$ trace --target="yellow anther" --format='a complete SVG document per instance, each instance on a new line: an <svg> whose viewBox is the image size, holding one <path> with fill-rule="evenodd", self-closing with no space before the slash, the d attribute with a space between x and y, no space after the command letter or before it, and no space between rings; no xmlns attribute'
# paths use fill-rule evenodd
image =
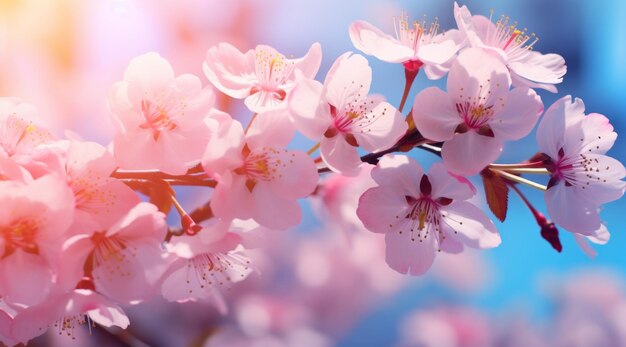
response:
<svg viewBox="0 0 626 347"><path fill-rule="evenodd" d="M418 231L419 229L420 231L424 229L427 213L425 210L421 210L418 217L419 219Z"/></svg>

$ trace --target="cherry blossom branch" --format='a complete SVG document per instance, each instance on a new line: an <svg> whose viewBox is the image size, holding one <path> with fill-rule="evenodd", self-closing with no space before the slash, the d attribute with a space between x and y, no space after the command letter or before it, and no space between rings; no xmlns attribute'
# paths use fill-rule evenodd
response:
<svg viewBox="0 0 626 347"><path fill-rule="evenodd" d="M197 179L192 177L184 179L183 178L177 179L160 179L174 186L189 186L206 187L213 188L217 186L217 182L213 180L209 180ZM126 183L137 183L141 182L146 183L154 182L154 179L132 178L120 178L120 180Z"/></svg>
<svg viewBox="0 0 626 347"><path fill-rule="evenodd" d="M171 175L155 170L119 170L115 170L110 176L127 182L134 181L142 181L146 182L155 181L165 181L173 185L198 186L210 187L214 188L217 184L216 180L209 179L200 165L198 165L188 170L189 171L184 175Z"/></svg>

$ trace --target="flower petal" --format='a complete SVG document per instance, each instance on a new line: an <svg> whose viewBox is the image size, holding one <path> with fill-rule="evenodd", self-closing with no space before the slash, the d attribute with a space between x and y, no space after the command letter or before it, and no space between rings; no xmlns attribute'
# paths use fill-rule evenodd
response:
<svg viewBox="0 0 626 347"><path fill-rule="evenodd" d="M386 102L380 102L378 96L370 96L365 101L366 106L363 110L364 115L355 123L352 132L356 139L360 147L370 152L375 152L389 148L395 144L405 133L408 127L402 114L394 107Z"/></svg>
<svg viewBox="0 0 626 347"><path fill-rule="evenodd" d="M455 107L455 103L448 94L435 87L430 87L420 92L416 97L413 105L412 114L415 125L422 135L428 139L435 141L444 141L449 140L454 136L455 130L462 121Z"/></svg>
<svg viewBox="0 0 626 347"><path fill-rule="evenodd" d="M256 206L256 212L253 218L260 224L269 228L282 230L297 225L301 220L301 211L298 202L294 199L284 199L276 195L270 188L263 184L257 184L252 193Z"/></svg>
<svg viewBox="0 0 626 347"><path fill-rule="evenodd" d="M398 215L401 219L405 217L407 208L407 202L403 191L397 187L384 186L371 188L364 192L359 200L357 211L357 215L367 229L373 232L380 233L394 233L393 225L398 222Z"/></svg>
<svg viewBox="0 0 626 347"><path fill-rule="evenodd" d="M368 55L371 55L383 61L393 63L402 63L414 57L414 50L409 47L404 45L390 35L386 34L376 27L365 21L356 21L349 26L349 34L353 44L357 49Z"/></svg>
<svg viewBox="0 0 626 347"><path fill-rule="evenodd" d="M124 249L119 250L116 254L100 262L93 270L93 277L97 290L103 294L121 303L129 304L133 302L146 300L154 296L156 288L155 286L159 277L159 273L162 273L164 264L161 255L161 251L158 244L144 244L136 243Z"/></svg>
<svg viewBox="0 0 626 347"><path fill-rule="evenodd" d="M543 111L543 104L539 95L532 89L523 87L516 88L509 92L503 110L494 116L489 124L495 135L506 140L518 140L528 135L535 125L539 117Z"/></svg>
<svg viewBox="0 0 626 347"><path fill-rule="evenodd" d="M543 54L533 51L528 51L521 60L509 61L507 65L510 69L512 74L516 75L516 82L521 82L523 86L534 87L538 87L549 90L545 87L562 82L564 76L567 70L563 57L557 54ZM536 83L533 85L528 85L523 82L530 81Z"/></svg>
<svg viewBox="0 0 626 347"><path fill-rule="evenodd" d="M21 249L17 249L10 255L0 261L0 286L3 292L3 299L12 304L35 305L41 303L46 297L51 287L53 278L52 270L42 257L22 251Z"/></svg>
<svg viewBox="0 0 626 347"><path fill-rule="evenodd" d="M254 84L255 78L255 54L254 50L250 50L244 54L228 43L220 43L219 45L208 50L206 59L203 65L203 69L210 82L218 89L224 93L234 98L240 99L244 98L250 94L250 89Z"/></svg>
<svg viewBox="0 0 626 347"><path fill-rule="evenodd" d="M244 131L241 123L233 119L226 119L218 122L217 128L214 129L214 133L205 150L202 160L202 165L206 172L211 176L222 175L226 172L235 169L243 164L243 158L241 153L245 143Z"/></svg>
<svg viewBox="0 0 626 347"><path fill-rule="evenodd" d="M436 43L424 44L420 45L417 53L417 57L423 62L429 64L442 64L448 61L455 55L458 50L457 44L451 40L447 40L440 42Z"/></svg>
<svg viewBox="0 0 626 347"><path fill-rule="evenodd" d="M250 126L246 135L246 142L251 151L263 147L282 148L286 147L291 141L295 133L294 125L283 111L270 111L259 115L255 118Z"/></svg>
<svg viewBox="0 0 626 347"><path fill-rule="evenodd" d="M573 170L573 174L578 184L578 192L580 196L587 200L597 204L601 204L619 199L624 195L626 184L622 179L626 176L626 169L622 163L615 159L607 156L594 154L585 154L584 157L587 164L577 170Z"/></svg>
<svg viewBox="0 0 626 347"><path fill-rule="evenodd" d="M583 197L574 186L567 186L562 182L548 189L545 193L545 201L549 215L552 217L553 221L570 232L579 233L583 235L590 235L601 226L601 222L598 212L598 206Z"/></svg>
<svg viewBox="0 0 626 347"><path fill-rule="evenodd" d="M473 131L462 134L456 134L452 140L445 142L442 148L442 157L445 165L448 170L457 174L468 176L478 173L485 167L497 159L502 151L502 143L499 139L492 137L480 135Z"/></svg>
<svg viewBox="0 0 626 347"><path fill-rule="evenodd" d="M326 77L322 94L328 103L332 105L338 110L342 110L348 107L349 104L360 101L365 98L369 91L372 77L372 71L366 59L361 55L348 52L339 57L335 62L329 71Z"/></svg>
<svg viewBox="0 0 626 347"><path fill-rule="evenodd" d="M304 152L300 151L284 151L275 155L273 159L279 162L280 167L277 168L278 172L272 180L262 183L268 185L269 189L278 196L288 199L302 198L312 193L316 188L319 178L317 168L312 158Z"/></svg>
<svg viewBox="0 0 626 347"><path fill-rule="evenodd" d="M484 105L488 105L492 106L495 114L500 112L501 104L501 100L506 98L511 82L509 72L502 59L496 55L480 48L469 48L461 52L451 68L448 76L447 85L447 92L456 103L464 103L470 101L474 101Z"/></svg>
<svg viewBox="0 0 626 347"><path fill-rule="evenodd" d="M540 151L555 159L559 157L558 151L564 146L565 138L565 132L568 120L565 114L578 115L574 117L581 117L584 113L584 106L581 99L576 99L572 106L570 95L561 98L553 103L546 111L541 121L538 126L536 137Z"/></svg>
<svg viewBox="0 0 626 347"><path fill-rule="evenodd" d="M314 42L311 46L306 54L302 58L294 59L295 67L300 70L305 78L313 79L317 73L321 64L322 58L322 51L321 46L318 42Z"/></svg>
<svg viewBox="0 0 626 347"><path fill-rule="evenodd" d="M585 139L584 144L580 151L584 153L605 154L613 145L617 137L617 133L615 131L608 118L600 114L592 113L584 117L581 122L580 129L583 132L581 137Z"/></svg>
<svg viewBox="0 0 626 347"><path fill-rule="evenodd" d="M501 243L501 239L494 224L481 209L469 202L465 201L456 201L451 204L441 208L442 217L445 233L466 245L473 248L492 248L497 246Z"/></svg>
<svg viewBox="0 0 626 347"><path fill-rule="evenodd" d="M434 236L424 238L419 241L412 241L408 233L389 232L385 237L386 247L386 262L391 268L400 273L416 276L423 275L432 265L437 251L437 247Z"/></svg>
<svg viewBox="0 0 626 347"><path fill-rule="evenodd" d="M322 84L315 80L303 79L297 84L288 97L289 112L297 129L308 138L312 140L319 140L330 125L331 119L328 105L321 97L323 88Z"/></svg>
<svg viewBox="0 0 626 347"><path fill-rule="evenodd" d="M424 173L423 168L416 161L409 157L404 155L399 155L389 154L380 158L378 165L372 170L371 177L381 186L388 186L400 188L404 191L404 195L408 194L414 197L419 196L419 190L420 182Z"/></svg>
<svg viewBox="0 0 626 347"><path fill-rule="evenodd" d="M152 97L156 96L163 89L173 82L175 78L174 72L169 62L156 53L152 52L133 58L124 73L124 80L136 89L146 93Z"/></svg>
<svg viewBox="0 0 626 347"><path fill-rule="evenodd" d="M431 166L428 172L428 177L432 187L431 193L432 199L447 198L455 200L467 200L476 194L475 189L468 180L461 180L449 173L445 167L440 161Z"/></svg>
<svg viewBox="0 0 626 347"><path fill-rule="evenodd" d="M356 148L348 143L341 134L328 138L323 138L320 143L320 154L322 159L332 171L348 176L356 176L360 172L360 168L362 164Z"/></svg>
<svg viewBox="0 0 626 347"><path fill-rule="evenodd" d="M246 186L245 177L235 174L225 173L221 178L213 193L211 201L211 208L215 215L224 219L230 220L235 218L244 219L252 218L255 213L255 207L253 198L251 193Z"/></svg>

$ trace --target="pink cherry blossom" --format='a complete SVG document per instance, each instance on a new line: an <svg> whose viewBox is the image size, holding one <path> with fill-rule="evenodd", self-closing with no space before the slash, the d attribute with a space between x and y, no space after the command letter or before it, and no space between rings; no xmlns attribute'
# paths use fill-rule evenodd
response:
<svg viewBox="0 0 626 347"><path fill-rule="evenodd" d="M426 175L417 162L408 157L399 155L387 155L381 159L376 168L372 170L372 176L378 186L367 190L360 198L357 214L367 229L373 232L385 234L386 246L386 261L391 268L399 272L414 275L424 274L432 265L437 251L456 253L463 249L463 245L475 248L491 248L500 244L500 237L492 221L477 207L468 201L474 194L468 182L460 180L446 171L443 165L439 163L434 164Z"/></svg>
<svg viewBox="0 0 626 347"><path fill-rule="evenodd" d="M74 200L72 192L57 175L48 175L30 182L0 181L0 250L2 254L0 262L0 294L8 303L30 305L40 303L45 297L50 289L59 264L57 260L64 234L72 222L74 207Z"/></svg>
<svg viewBox="0 0 626 347"><path fill-rule="evenodd" d="M330 227L335 227L351 237L364 230L364 226L356 214L359 197L368 189L376 185L371 176L371 171L374 165L364 163L358 176L328 175L320 186L311 200L314 202L321 220Z"/></svg>
<svg viewBox="0 0 626 347"><path fill-rule="evenodd" d="M0 181L8 180L24 182L26 180L32 179L32 177L26 169L19 165L9 157L7 155L0 152Z"/></svg>
<svg viewBox="0 0 626 347"><path fill-rule="evenodd" d="M368 95L371 83L372 73L367 61L362 55L347 53L337 59L327 75L323 87L319 82L312 80L303 80L297 85L289 99L289 109L298 130L311 139L320 142L321 157L331 170L346 175L353 176L359 173L361 161L356 147L360 147L370 152L377 152L393 146L399 138L403 136L407 129L407 125L400 112L378 95Z"/></svg>
<svg viewBox="0 0 626 347"><path fill-rule="evenodd" d="M556 93L558 89L553 85L561 83L566 72L565 60L558 54L542 54L532 50L538 39L534 34L527 35L525 28L523 32L516 28L516 24L509 23L509 18L504 16L494 24L491 19L478 15L472 16L465 5L461 7L455 2L454 13L458 28L466 36L471 47L479 47L491 50L503 58L511 74L513 86L526 86L532 88L541 88Z"/></svg>
<svg viewBox="0 0 626 347"><path fill-rule="evenodd" d="M469 175L477 173L498 158L502 150L504 141L521 139L531 131L543 110L541 99L532 89L521 87L509 91L510 79L507 69L497 57L479 48L471 48L462 52L454 63L450 71L447 83L447 93L435 87L426 88L416 96L412 112L416 127L424 137L434 141L445 141L441 151L444 163L449 170L458 174Z"/></svg>
<svg viewBox="0 0 626 347"><path fill-rule="evenodd" d="M271 228L283 229L298 224L301 218L301 211L296 199L305 197L315 190L318 179L317 169L312 159L305 152L285 149L292 137L294 132L290 122L277 111L273 111L255 119L246 136L240 123L234 120L226 120L221 122L203 157L202 164L208 174L217 180L218 184L212 196L211 207L216 216L229 220L234 218L245 219L252 218L261 225Z"/></svg>
<svg viewBox="0 0 626 347"><path fill-rule="evenodd" d="M459 49L462 40L457 30L439 33L439 24L437 19L428 26L425 21L421 23L417 21L410 23L407 16L403 14L394 24L396 37L383 33L380 29L365 21L357 21L351 24L349 30L350 37L354 46L365 54L374 56L383 61L393 63L402 63L407 70L418 70L424 65L427 76L431 79L437 79L443 77L447 71L446 64L452 60Z"/></svg>
<svg viewBox="0 0 626 347"><path fill-rule="evenodd" d="M164 298L168 300L181 302L203 300L213 301L221 312L226 313L226 306L219 288L228 289L230 284L238 282L244 279L251 273L250 262L243 250L238 248L242 241L239 235L227 231L230 223L218 222L211 227L204 227L197 235L177 237L170 244L170 250L176 258L167 271L163 282L161 291Z"/></svg>
<svg viewBox="0 0 626 347"><path fill-rule="evenodd" d="M77 289L66 293L58 294L50 298L43 304L31 307L19 312L14 321L12 330L13 338L25 344L29 340L46 332L48 328L55 329L57 334L73 339L75 332L81 325L87 324L91 330L91 324L98 324L104 327L111 327L116 326L124 329L128 327L130 321L121 308L109 299L91 290L85 289Z"/></svg>
<svg viewBox="0 0 626 347"><path fill-rule="evenodd" d="M152 204L141 202L118 220L109 229L91 234L82 234L71 237L63 244L63 253L61 258L64 265L63 270L59 277L59 281L65 283L75 283L84 276L93 278L96 290L122 303L129 303L149 298L156 292L156 285L164 269L164 253L161 247L166 231L165 216Z"/></svg>
<svg viewBox="0 0 626 347"><path fill-rule="evenodd" d="M194 75L186 74L175 77L171 64L155 53L148 53L133 59L124 73L124 81L118 82L113 86L108 98L108 104L117 132L114 141L114 154L119 167L126 169L156 169L171 174L185 174L190 162L198 162L211 134L205 121L214 104L214 96L210 89L202 88L200 79Z"/></svg>
<svg viewBox="0 0 626 347"><path fill-rule="evenodd" d="M455 307L451 306L432 309L420 309L409 315L401 325L401 343L396 347L476 347L493 346L495 329L485 313L467 308Z"/></svg>
<svg viewBox="0 0 626 347"><path fill-rule="evenodd" d="M603 234L601 221L598 213L599 205L622 198L626 185L622 180L626 175L626 170L622 163L604 154L612 147L617 135L609 121L604 115L593 113L585 116L583 101L577 98L572 102L571 96L565 96L554 103L546 112L538 127L537 136L540 151L549 157L548 168L552 174L545 196L547 209L554 222L571 232L594 237Z"/></svg>
<svg viewBox="0 0 626 347"><path fill-rule="evenodd" d="M65 178L68 186L74 193L76 208L72 230L81 233L90 233L94 231L106 230L133 207L140 202L139 196L124 183L110 176L116 168L115 160L105 147L97 143L84 141L58 141L53 145L34 152L31 156L31 161L24 166L32 173L57 173Z"/></svg>
<svg viewBox="0 0 626 347"><path fill-rule="evenodd" d="M76 211L75 216L76 220L83 219L84 224L89 220L94 220L97 230L106 230L133 207L140 202L138 195L122 182L109 176L115 169L115 161L112 155L101 145L91 142L80 142L72 141L68 150L65 165L68 183L74 193L76 204Z"/></svg>
<svg viewBox="0 0 626 347"><path fill-rule="evenodd" d="M37 119L37 111L35 107L23 102L17 98L8 98L4 97L0 99L0 156L5 155L11 157L18 155L29 155L37 146L54 141L54 136L47 130L36 123Z"/></svg>
<svg viewBox="0 0 626 347"><path fill-rule="evenodd" d="M270 46L260 45L244 54L234 47L227 43L221 43L217 46L209 49L203 67L205 73L210 82L219 90L232 97L238 99L245 98L245 104L252 111L256 113L285 108L285 99L293 88L297 79L297 70L306 78L314 78L320 66L322 56L320 43L313 43L306 55L298 59L288 59L283 55Z"/></svg>

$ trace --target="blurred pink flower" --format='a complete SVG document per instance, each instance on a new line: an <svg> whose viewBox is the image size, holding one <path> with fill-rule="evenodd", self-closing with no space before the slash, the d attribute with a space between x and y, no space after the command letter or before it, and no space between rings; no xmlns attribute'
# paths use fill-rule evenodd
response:
<svg viewBox="0 0 626 347"><path fill-rule="evenodd" d="M363 224L356 214L359 198L366 190L377 185L371 177L371 171L374 165L368 164L362 164L360 172L357 176L328 175L320 185L314 196L310 199L319 215L321 221L327 225L343 232L346 236L350 237L366 229Z"/></svg>
<svg viewBox="0 0 626 347"><path fill-rule="evenodd" d="M297 129L312 140L319 141L321 157L331 170L349 176L357 175L362 164L356 147L361 147L366 151L375 152L389 148L407 131L407 125L402 114L378 95L368 95L371 83L372 73L367 61L362 55L345 53L336 60L327 75L323 85L314 80L302 80L295 88L289 100L289 108Z"/></svg>
<svg viewBox="0 0 626 347"><path fill-rule="evenodd" d="M50 326L55 325L58 335L64 335L68 338L74 339L75 329L79 329L81 325L88 324L90 329L92 324L98 324L104 327L111 327L116 326L124 329L128 327L130 321L122 309L111 300L91 290L85 289L77 289L72 291L51 297L39 305L30 307L18 313L14 320L12 330L13 338L25 344L31 339L44 333Z"/></svg>
<svg viewBox="0 0 626 347"><path fill-rule="evenodd" d="M175 77L171 64L155 53L147 53L132 60L124 73L124 81L118 82L113 86L108 98L108 104L117 133L114 139L114 153L118 165L125 169L155 169L174 175L186 173L190 162L198 162L210 137L209 127L204 123L214 104L214 96L210 89L202 88L200 79L194 75L186 74Z"/></svg>
<svg viewBox="0 0 626 347"><path fill-rule="evenodd" d="M461 53L452 66L447 81L447 93L435 87L426 88L416 96L412 112L416 127L424 137L434 141L445 141L441 152L446 168L455 173L465 175L476 174L500 156L504 141L521 139L531 131L543 110L541 99L532 89L521 87L509 91L510 79L507 69L497 57L479 48L470 48Z"/></svg>
<svg viewBox="0 0 626 347"><path fill-rule="evenodd" d="M524 86L532 88L541 88L556 93L558 89L553 85L562 82L562 78L566 72L565 60L559 54L543 54L531 50L538 39L533 34L527 35L525 31L519 30L508 22L508 17L503 17L494 24L491 19L478 15L472 16L468 9L465 5L460 8L455 1L454 8L454 13L457 25L462 34L466 36L471 47L478 47L490 50L501 57L505 62L511 74L513 85L519 87Z"/></svg>
<svg viewBox="0 0 626 347"><path fill-rule="evenodd" d="M432 265L437 251L456 253L462 251L464 245L474 248L491 248L500 244L500 237L493 222L477 207L468 201L474 194L469 183L462 182L447 172L441 163L434 164L426 175L418 163L409 157L398 155L389 155L382 158L376 168L372 170L372 175L378 186L367 190L360 199L357 214L368 230L386 235L386 260L390 267L399 272L414 275L424 274Z"/></svg>
<svg viewBox="0 0 626 347"><path fill-rule="evenodd" d="M405 347L488 347L494 342L494 330L487 316L482 312L464 308L442 307L437 309L428 309L418 310L406 318L401 326L401 341L398 346Z"/></svg>
<svg viewBox="0 0 626 347"><path fill-rule="evenodd" d="M226 313L227 309L219 289L227 290L231 284L244 280L251 272L250 262L243 250L237 247L241 244L241 237L234 233L225 233L231 223L218 222L212 227L204 227L197 235L177 237L171 241L170 251L176 258L169 266L164 277L161 292L164 298L169 301L176 301L181 302L203 300L213 302L220 312Z"/></svg>
<svg viewBox="0 0 626 347"><path fill-rule="evenodd" d="M27 183L11 181L0 181L0 251L1 255L0 266L0 296L9 303L31 305L43 302L50 289L59 266L58 257L64 234L72 222L74 207L73 194L61 178L56 175L48 175Z"/></svg>
<svg viewBox="0 0 626 347"><path fill-rule="evenodd" d="M217 46L209 49L203 66L205 74L209 80L217 89L234 98L239 99L245 98L245 104L251 111L258 113L285 108L285 100L297 81L299 72L301 77L314 78L320 66L322 55L320 43L314 43L304 57L297 59L288 59L283 55L270 46L260 45L244 54L234 47L227 43L221 43Z"/></svg>
<svg viewBox="0 0 626 347"><path fill-rule="evenodd" d="M17 98L12 98L2 97L0 100L0 156L5 155L11 157L30 154L36 147L42 144L51 142L56 139L49 131L35 123L36 119L37 111L34 106L23 102Z"/></svg>
<svg viewBox="0 0 626 347"><path fill-rule="evenodd" d="M32 179L32 177L26 169L19 165L10 158L4 153L0 152L0 181L18 181L23 182Z"/></svg>

